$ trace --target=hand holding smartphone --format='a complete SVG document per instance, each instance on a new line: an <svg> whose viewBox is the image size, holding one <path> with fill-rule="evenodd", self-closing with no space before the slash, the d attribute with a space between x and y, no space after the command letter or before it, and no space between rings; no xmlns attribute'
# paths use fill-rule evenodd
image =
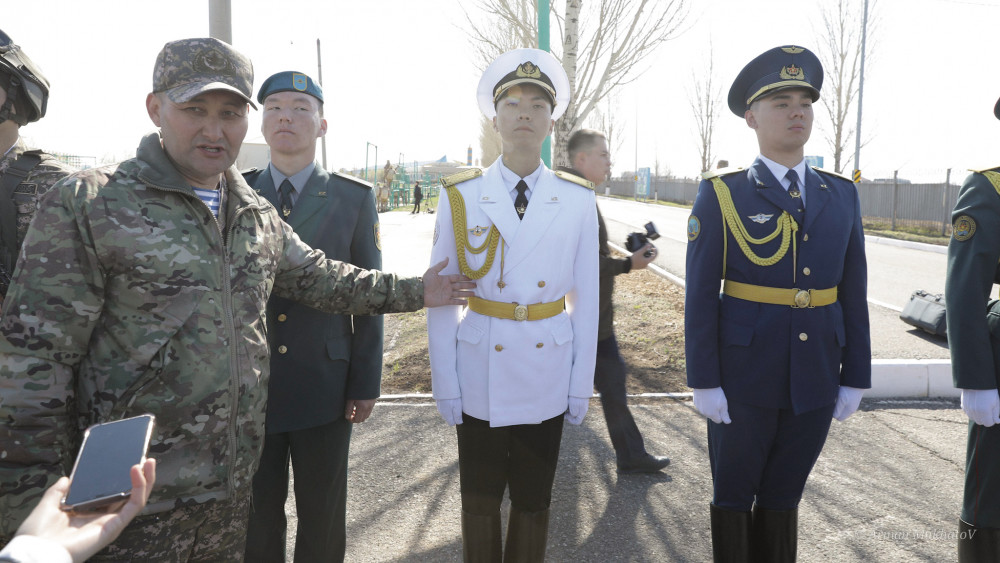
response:
<svg viewBox="0 0 1000 563"><path fill-rule="evenodd" d="M150 414L94 425L87 429L71 475L69 489L61 504L62 509L68 511L86 511L98 509L129 498L132 488L130 470L132 466L141 463L145 457L154 424L155 417Z"/></svg>

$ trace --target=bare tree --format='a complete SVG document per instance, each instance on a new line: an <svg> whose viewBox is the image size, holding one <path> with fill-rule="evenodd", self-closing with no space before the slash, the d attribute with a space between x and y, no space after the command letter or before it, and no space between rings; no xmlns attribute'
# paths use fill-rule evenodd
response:
<svg viewBox="0 0 1000 563"><path fill-rule="evenodd" d="M717 120L722 109L722 90L720 85L715 81L713 49L710 41L709 47L708 62L700 67L701 73L692 71L692 78L693 90L689 93L692 112L694 114L697 130L702 173L712 168L715 157L712 150L713 135Z"/></svg>
<svg viewBox="0 0 1000 563"><path fill-rule="evenodd" d="M609 149L613 160L620 151L625 139L624 134L627 124L620 116L618 111L619 103L619 97L617 93L611 93L605 99L602 105L594 108L593 112L587 117L587 127L604 133L607 139Z"/></svg>
<svg viewBox="0 0 1000 563"><path fill-rule="evenodd" d="M687 15L687 0L595 0L584 10L582 0L562 0L562 11L557 10L557 2L552 2L551 9L559 36L558 43L553 36L552 45L561 47L561 51L553 53L563 66L571 85L571 100L564 114L556 124L553 164L567 164L566 143L571 132L582 125L593 110L615 89L634 81L648 69L644 64L660 45L677 34ZM470 40L484 67L499 54L514 48L535 46L537 34L537 9L535 0L480 0L477 5L486 16L483 22L475 21L467 11L466 16L470 25Z"/></svg>
<svg viewBox="0 0 1000 563"><path fill-rule="evenodd" d="M825 73L821 102L832 120L824 136L834 157L834 170L840 174L853 154L844 154L855 133L856 103L860 85L863 8L864 0L838 0L822 6L821 11L823 30L815 35L825 38L817 54L823 65ZM872 0L869 7L868 30L866 50L866 62L871 61L874 50L873 36L876 25L874 14L876 1Z"/></svg>

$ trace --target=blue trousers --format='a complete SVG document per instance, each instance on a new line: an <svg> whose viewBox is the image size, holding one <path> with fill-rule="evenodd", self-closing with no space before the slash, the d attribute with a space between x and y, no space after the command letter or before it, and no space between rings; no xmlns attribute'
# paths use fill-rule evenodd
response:
<svg viewBox="0 0 1000 563"><path fill-rule="evenodd" d="M599 393L604 415L611 441L616 453L617 462L621 464L647 456L643 439L627 405L626 390L626 368L624 360L620 354L616 338L613 334L608 338L598 341L595 369L594 384Z"/></svg>
<svg viewBox="0 0 1000 563"><path fill-rule="evenodd" d="M713 504L730 510L750 511L756 501L760 508L771 510L789 510L797 507L809 475L824 445L832 420L834 404L796 415L791 409L764 408L743 404L729 399L730 424L718 424L708 420L708 446L714 486Z"/></svg>

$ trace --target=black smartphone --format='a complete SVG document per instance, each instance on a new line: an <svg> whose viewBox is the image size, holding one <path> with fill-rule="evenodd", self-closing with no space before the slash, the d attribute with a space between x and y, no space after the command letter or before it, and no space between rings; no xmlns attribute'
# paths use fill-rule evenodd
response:
<svg viewBox="0 0 1000 563"><path fill-rule="evenodd" d="M86 430L70 479L69 489L61 504L62 509L68 511L84 511L93 510L129 498L132 488L129 468L143 461L146 454L155 419L153 415L147 414L121 420L93 425Z"/></svg>

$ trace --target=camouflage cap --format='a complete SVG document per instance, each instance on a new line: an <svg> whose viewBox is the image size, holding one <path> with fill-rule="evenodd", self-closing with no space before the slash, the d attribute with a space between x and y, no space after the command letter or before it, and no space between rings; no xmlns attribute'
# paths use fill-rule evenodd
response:
<svg viewBox="0 0 1000 563"><path fill-rule="evenodd" d="M251 61L228 44L215 38L191 38L166 43L156 58L153 76L153 93L164 92L174 103L183 103L204 92L211 90L226 90L237 94L257 110L252 100L253 69Z"/></svg>

